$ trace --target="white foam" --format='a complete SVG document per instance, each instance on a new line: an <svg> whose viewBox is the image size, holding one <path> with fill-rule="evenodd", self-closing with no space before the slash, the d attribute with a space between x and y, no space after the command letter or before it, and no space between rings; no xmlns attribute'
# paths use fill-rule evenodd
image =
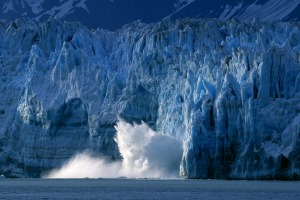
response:
<svg viewBox="0 0 300 200"><path fill-rule="evenodd" d="M75 156L59 169L54 170L47 175L46 178L83 178L87 177L92 178L115 178L119 177L142 178L174 178L179 177L179 168L182 155L182 143L171 137L155 132L145 123L132 125L121 120L116 125L117 134L115 140L118 144L119 150L124 160L116 162L109 163L102 158L96 158L87 153L81 153Z"/></svg>

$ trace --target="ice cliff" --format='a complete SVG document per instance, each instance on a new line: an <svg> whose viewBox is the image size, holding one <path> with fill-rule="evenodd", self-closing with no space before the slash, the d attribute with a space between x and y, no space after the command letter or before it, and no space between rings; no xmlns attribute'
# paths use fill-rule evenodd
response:
<svg viewBox="0 0 300 200"><path fill-rule="evenodd" d="M76 153L87 150L95 155L104 157L111 161L122 159L113 136L116 131L114 127L119 117L129 122L145 122L153 129L183 141L183 155L180 167L180 176L186 178L276 179L300 179L300 23L264 22L255 21L248 23L231 20L224 22L216 20L198 20L186 19L173 22L167 21L147 25L138 21L114 32L102 30L89 30L80 24L64 22L51 19L39 25L29 20L20 20L0 25L0 173L10 177L39 177L42 172L57 167Z"/></svg>

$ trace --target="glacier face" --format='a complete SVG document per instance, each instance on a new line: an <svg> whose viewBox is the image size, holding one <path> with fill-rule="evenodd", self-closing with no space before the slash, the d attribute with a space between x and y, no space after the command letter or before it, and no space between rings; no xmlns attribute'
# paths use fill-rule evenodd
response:
<svg viewBox="0 0 300 200"><path fill-rule="evenodd" d="M122 159L114 139L116 122L121 118L129 122L145 122L153 129L183 141L183 155L180 167L180 176L186 178L278 179L299 179L300 167L300 23L272 23L255 21L248 23L231 20L224 22L217 20L178 20L174 22L166 21L147 25L138 21L114 32L105 31L99 29L91 31L79 24L58 21L51 18L40 25L28 20L19 20L6 24L0 24L0 121L0 173L12 177L38 177L45 171L59 166L77 152L88 151L95 155L104 157L112 161Z"/></svg>

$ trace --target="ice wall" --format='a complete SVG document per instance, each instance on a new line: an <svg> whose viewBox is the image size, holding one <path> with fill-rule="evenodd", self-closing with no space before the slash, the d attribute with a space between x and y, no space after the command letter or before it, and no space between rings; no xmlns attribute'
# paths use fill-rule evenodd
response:
<svg viewBox="0 0 300 200"><path fill-rule="evenodd" d="M129 122L144 122L154 129L183 141L184 152L180 168L180 175L185 178L281 179L299 179L300 171L300 71L300 23L264 23L255 20L249 24L233 20L224 22L216 20L196 20L186 19L173 22L167 21L148 25L138 22L125 26L114 33L103 30L89 30L79 24L57 21L51 18L47 22L37 25L29 20L18 20L7 25L1 23L0 38L0 164L0 172L11 177L29 176L38 177L44 171L58 166L78 152L86 150L98 156L102 156L111 161L122 159L113 137L116 131L114 127L119 117Z"/></svg>

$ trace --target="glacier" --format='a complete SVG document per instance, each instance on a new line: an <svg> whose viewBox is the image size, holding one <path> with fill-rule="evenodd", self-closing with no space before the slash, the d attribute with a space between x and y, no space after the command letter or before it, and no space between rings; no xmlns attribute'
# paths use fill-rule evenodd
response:
<svg viewBox="0 0 300 200"><path fill-rule="evenodd" d="M72 23L50 18L46 22L38 24L30 19L19 19L7 24L0 22L0 173L8 177L40 177L45 172L60 166L77 153L87 151L92 155L99 156L110 162L122 160L115 138L115 126L120 118L130 123L145 123L154 130L183 142L183 154L180 165L180 177L185 178L249 179L277 179L300 180L300 22L262 22L255 19L251 22L241 22L237 20L220 21L216 19L196 20L192 19L164 20L158 23L148 24L137 21L114 32L100 29L91 30L78 23Z"/></svg>

